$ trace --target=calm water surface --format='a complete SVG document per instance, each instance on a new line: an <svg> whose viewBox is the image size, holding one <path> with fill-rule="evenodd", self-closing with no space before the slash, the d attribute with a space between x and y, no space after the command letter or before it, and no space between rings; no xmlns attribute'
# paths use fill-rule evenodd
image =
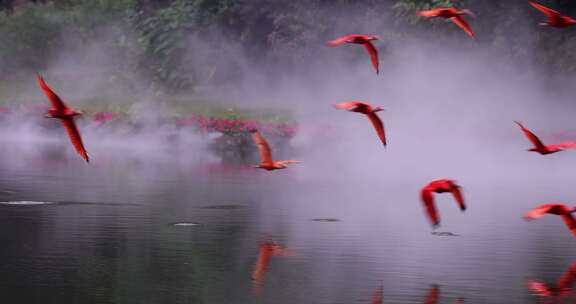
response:
<svg viewBox="0 0 576 304"><path fill-rule="evenodd" d="M12 303L339 303L370 303L375 290L382 285L384 303L424 303L429 290L436 285L440 291L440 303L453 303L460 297L467 303L543 303L547 300L538 296L526 286L530 280L537 280L553 287L576 259L576 243L559 220L549 216L529 224L521 220L521 215L535 204L528 186L518 181L507 184L479 179L464 189L470 208L466 213L460 213L449 196L438 196L443 226L440 231L452 232L460 236L433 236L422 211L418 190L421 185L404 180L355 184L335 170L330 177L310 174L305 164L276 172L257 171L245 164L227 165L213 158L196 157L190 160L186 151L161 158L147 155L131 156L123 150L102 150L90 165L86 165L65 146L45 144L23 149L8 144L0 148L0 226L0 294ZM288 253L268 256L257 283L253 278L261 257L260 244L267 240L273 241ZM576 303L576 297L570 295L557 299L562 303Z"/></svg>

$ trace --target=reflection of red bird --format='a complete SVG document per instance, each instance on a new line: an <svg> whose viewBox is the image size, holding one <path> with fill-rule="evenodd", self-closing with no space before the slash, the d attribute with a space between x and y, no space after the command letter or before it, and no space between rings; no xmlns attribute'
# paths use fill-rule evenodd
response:
<svg viewBox="0 0 576 304"><path fill-rule="evenodd" d="M260 242L259 252L257 260L255 264L254 270L252 274L253 285L256 290L260 287L263 280L264 275L266 272L270 261L270 257L275 256L289 256L290 252L283 247L274 242L270 241Z"/></svg>
<svg viewBox="0 0 576 304"><path fill-rule="evenodd" d="M540 23L540 25L552 27L561 28L568 27L576 24L576 20L570 17L562 15L558 12L535 2L530 1L528 3L537 9L545 15L548 19L544 22Z"/></svg>
<svg viewBox="0 0 576 304"><path fill-rule="evenodd" d="M564 297L570 295L572 292L572 287L576 279L576 262L574 262L559 280L555 286L549 286L542 282L537 280L529 280L526 286L536 294L542 297Z"/></svg>
<svg viewBox="0 0 576 304"><path fill-rule="evenodd" d="M424 303L427 304L437 304L439 300L440 290L439 286L437 285L433 285L429 290ZM453 303L458 304L464 303L464 299L460 298L459 298Z"/></svg>
<svg viewBox="0 0 576 304"><path fill-rule="evenodd" d="M437 285L433 285L429 290L425 300L425 304L436 304L438 303L439 295L440 291L438 286Z"/></svg>
<svg viewBox="0 0 576 304"><path fill-rule="evenodd" d="M352 34L354 35L347 35L328 42L328 45L332 46L336 46L341 45L346 43L359 44L364 46L368 53L370 57L372 64L375 69L377 74L379 73L379 66L378 51L374 46L371 41L378 40L380 39L376 36L372 36L362 35Z"/></svg>
<svg viewBox="0 0 576 304"><path fill-rule="evenodd" d="M427 185L421 190L421 197L426 210L426 212L433 226L436 227L440 224L439 216L435 205L433 193L442 193L449 192L453 195L462 212L466 210L466 206L460 188L462 188L452 180L444 179L439 179L431 182Z"/></svg>
<svg viewBox="0 0 576 304"><path fill-rule="evenodd" d="M576 208L570 208L563 204L544 204L530 211L524 215L524 220L533 220L541 217L546 214L550 214L559 215L573 235L576 236L576 221L572 215L572 213L576 212Z"/></svg>
<svg viewBox="0 0 576 304"><path fill-rule="evenodd" d="M361 113L366 115L371 122L384 146L386 146L386 138L383 123L379 117L375 113L379 111L383 111L382 107L374 107L366 103L361 102L357 101L351 101L339 103L334 105L335 108L340 109L348 110L348 111Z"/></svg>
<svg viewBox="0 0 576 304"><path fill-rule="evenodd" d="M255 167L270 171L273 170L283 169L287 168L288 164L299 163L299 161L293 160L287 160L273 161L272 155L270 147L268 143L258 130L254 129L250 131L252 133L252 137L257 146L258 147L261 161L259 165Z"/></svg>
<svg viewBox="0 0 576 304"><path fill-rule="evenodd" d="M448 19L454 23L463 30L471 37L475 38L475 34L470 26L467 22L462 16L467 15L475 16L468 10L459 10L453 7L441 7L430 10L418 11L416 15L429 18L444 18Z"/></svg>
<svg viewBox="0 0 576 304"><path fill-rule="evenodd" d="M41 75L37 76L39 85L52 104L52 107L48 110L47 117L60 119L66 130L72 143L74 146L78 154L87 162L89 162L89 158L82 141L80 134L74 121L74 116L81 115L82 113L66 106L59 96L55 94L53 90L47 85Z"/></svg>
<svg viewBox="0 0 576 304"><path fill-rule="evenodd" d="M524 134L530 141L535 147L528 150L529 151L536 152L543 155L550 154L562 151L566 149L572 149L576 148L576 142L567 142L558 144L550 145L544 145L538 137L532 132L528 129L524 127L521 123L516 121L515 123L519 126Z"/></svg>
<svg viewBox="0 0 576 304"><path fill-rule="evenodd" d="M374 291L372 298L372 304L383 304L383 287L381 286Z"/></svg>

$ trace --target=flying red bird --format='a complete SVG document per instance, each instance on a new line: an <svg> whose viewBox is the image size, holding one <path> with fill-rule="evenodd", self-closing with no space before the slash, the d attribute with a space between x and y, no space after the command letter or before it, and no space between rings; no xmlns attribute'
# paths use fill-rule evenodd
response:
<svg viewBox="0 0 576 304"><path fill-rule="evenodd" d="M377 74L379 74L379 64L378 51L374 46L371 41L378 40L380 39L376 36L372 36L362 35L352 34L354 35L347 35L328 42L328 45L332 46L336 46L341 45L346 43L359 44L364 46L370 56L371 62L376 71Z"/></svg>
<svg viewBox="0 0 576 304"><path fill-rule="evenodd" d="M572 215L572 213L576 212L576 208L570 208L563 204L544 204L530 211L524 215L524 220L533 220L541 217L546 214L550 214L559 215L573 235L576 236L576 221Z"/></svg>
<svg viewBox="0 0 576 304"><path fill-rule="evenodd" d="M465 15L475 16L471 11L465 9L459 10L454 7L441 7L428 10L419 11L415 14L422 17L433 18L443 18L448 19L454 23L468 34L470 37L475 38L475 34L471 27L463 17Z"/></svg>
<svg viewBox="0 0 576 304"><path fill-rule="evenodd" d="M528 288L540 296L545 297L564 297L570 295L572 292L572 287L576 279L576 262L574 262L563 275L554 286L549 286L541 281L535 280L528 280Z"/></svg>
<svg viewBox="0 0 576 304"><path fill-rule="evenodd" d="M519 126L525 135L535 147L530 149L527 151L537 152L543 155L550 154L562 151L566 149L576 149L576 142L567 142L558 144L550 145L545 146L537 136L532 132L526 128L519 122L514 122Z"/></svg>
<svg viewBox="0 0 576 304"><path fill-rule="evenodd" d="M535 2L529 1L529 4L536 8L545 15L548 19L544 22L540 23L540 25L558 28L562 28L571 26L576 24L576 20L570 17L562 15L558 12Z"/></svg>
<svg viewBox="0 0 576 304"><path fill-rule="evenodd" d="M384 146L388 145L387 144L383 122L375 113L384 110L383 108L379 107L374 107L369 104L358 101L349 101L335 104L334 107L338 109L348 110L348 111L360 113L366 115L371 122Z"/></svg>
<svg viewBox="0 0 576 304"><path fill-rule="evenodd" d="M38 84L50 101L52 106L47 112L46 117L60 119L67 132L69 137L77 152L86 162L89 162L89 158L83 144L81 136L74 121L74 117L83 114L65 105L61 98L47 85L42 76L37 74Z"/></svg>
<svg viewBox="0 0 576 304"><path fill-rule="evenodd" d="M439 226L440 222L439 215L435 205L433 193L440 193L451 192L459 206L461 211L466 211L466 206L460 189L461 187L454 182L456 181L445 179L441 179L432 181L421 190L421 198L430 221L435 228Z"/></svg>
<svg viewBox="0 0 576 304"><path fill-rule="evenodd" d="M287 168L289 164L300 163L300 161L294 160L287 160L273 161L272 155L270 147L268 143L258 130L254 129L250 130L253 139L258 148L261 160L259 165L254 167L264 169L269 171L274 170L283 169Z"/></svg>

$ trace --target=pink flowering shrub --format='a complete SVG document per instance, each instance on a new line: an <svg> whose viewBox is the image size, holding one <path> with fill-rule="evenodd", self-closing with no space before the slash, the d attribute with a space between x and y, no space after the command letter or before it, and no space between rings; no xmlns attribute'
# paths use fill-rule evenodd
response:
<svg viewBox="0 0 576 304"><path fill-rule="evenodd" d="M254 120L244 120L236 118L210 118L200 115L196 115L191 117L177 120L176 124L181 127L185 126L192 127L201 132L217 132L228 135L232 135L235 133L245 133L252 129L257 129L263 132L277 136L289 138L294 136L297 132L297 128L295 124L285 123L271 123L273 122L264 123Z"/></svg>

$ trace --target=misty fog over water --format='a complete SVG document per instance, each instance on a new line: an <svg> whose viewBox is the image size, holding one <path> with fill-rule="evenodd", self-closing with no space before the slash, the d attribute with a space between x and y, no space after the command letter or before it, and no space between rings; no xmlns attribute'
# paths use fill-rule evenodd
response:
<svg viewBox="0 0 576 304"><path fill-rule="evenodd" d="M297 22L308 26L299 39L265 51L251 51L241 40L229 39L230 29L211 25L206 33L184 35L179 68L196 72L194 89L173 94L148 74L136 70L117 75L115 68L134 63L106 46L110 40L137 35L120 22L103 28L89 41L80 44L72 34L63 36L61 52L48 56L41 70L22 65L20 74L0 81L1 104L11 111L0 115L0 258L0 292L15 303L370 303L375 291L382 286L383 303L425 303L427 295L435 286L440 292L439 303L539 303L576 301L569 285L564 296L546 299L529 287L538 281L553 289L575 261L576 241L559 217L550 214L530 223L521 218L526 212L546 202L575 206L576 150L543 156L526 150L532 146L513 121L521 121L547 144L576 140L573 74L557 72L538 61L538 46L545 39L564 42L560 47L569 49L573 29L556 30L534 26L543 17L527 8L524 0L502 5L516 21L512 24L496 19L494 29L486 25L493 16L479 13L470 23L478 28L478 41L470 39L450 22L422 20L397 33L398 19L409 18L377 5L368 13L352 4L319 5L314 1ZM297 133L282 144L272 140L272 149L277 159L299 159L302 163L272 172L252 168L258 163L256 146L249 142L250 155L231 160L212 148L222 134L198 132L175 124L175 117L191 116L199 105L237 111L264 111L281 114L297 126ZM92 111L122 109L122 123L98 126L87 115L76 120L92 162L85 164L75 153L59 123L43 116L48 102L36 83L35 72L40 72L70 107ZM420 189L433 179L451 178L461 185L468 209L461 213L450 194L435 194L442 223L436 231L429 226L420 198ZM333 109L334 102L361 100L386 109L378 113L385 125L389 146L383 148L368 120L362 115ZM380 75L375 75L363 47L356 45L326 47L326 41L352 32L382 37L374 43L380 54ZM265 241L273 242L290 253L266 255ZM267 8L281 12L286 8L279 4ZM0 68L14 68L0 58ZM275 26L282 29L286 21L279 18ZM466 0L471 10L482 8Z"/></svg>

